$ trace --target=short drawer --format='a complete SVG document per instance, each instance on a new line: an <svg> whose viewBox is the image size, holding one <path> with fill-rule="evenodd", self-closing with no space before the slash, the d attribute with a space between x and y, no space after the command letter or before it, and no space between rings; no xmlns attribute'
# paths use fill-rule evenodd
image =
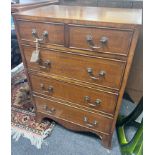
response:
<svg viewBox="0 0 155 155"><path fill-rule="evenodd" d="M52 117L54 117L67 120L67 121L72 122L79 125L96 130L102 132L106 133L110 133L113 120L114 119L104 116L100 115L96 113L91 113L87 111L82 110L77 108L66 105L62 103L57 102L57 101L45 99L40 97L34 97L35 103L36 103L37 111L40 112L44 113Z"/></svg>
<svg viewBox="0 0 155 155"><path fill-rule="evenodd" d="M33 22L27 21L17 20L17 22L20 39L24 41L29 41L30 44L34 44L33 42L35 41L35 37L37 37L41 39L44 39L39 43L50 44L56 44L64 46L64 24L58 23L53 23Z"/></svg>
<svg viewBox="0 0 155 155"><path fill-rule="evenodd" d="M85 107L95 111L106 113L113 115L114 115L117 99L117 95L109 92L105 92L102 90L96 90L81 86L80 86L62 81L51 78L50 79L46 77L38 75L30 74L30 79L33 91L39 93L52 97L68 101L73 103L74 104L82 106L84 109Z"/></svg>
<svg viewBox="0 0 155 155"><path fill-rule="evenodd" d="M39 70L45 73L49 74L53 74L69 78L73 80L79 80L88 83L105 87L109 87L111 88L118 89L120 88L123 75L125 67L125 62L117 60L106 59L100 58L93 58L88 56L84 56L72 54L69 54L65 52L59 52L52 50L50 50L40 49L40 62L38 63L31 63L30 60L34 48L28 47L24 47L23 50L25 55L28 68L33 69Z"/></svg>
<svg viewBox="0 0 155 155"><path fill-rule="evenodd" d="M105 53L109 53L114 54L123 55L127 56L129 50L133 32L134 31L121 29L109 28L98 28L94 27L78 26L70 25L69 28L69 47L72 48L84 50L88 50L96 52Z"/></svg>

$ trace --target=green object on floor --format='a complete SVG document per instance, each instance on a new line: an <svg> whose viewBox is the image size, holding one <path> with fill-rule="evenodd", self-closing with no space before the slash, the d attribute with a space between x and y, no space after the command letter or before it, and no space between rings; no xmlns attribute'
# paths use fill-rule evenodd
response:
<svg viewBox="0 0 155 155"><path fill-rule="evenodd" d="M118 138L120 144L120 148L122 153L122 155L142 155L143 153L143 120L139 123L135 121L139 116L142 113L143 109L143 99L142 97L139 103L136 108L135 108L131 114L125 117L123 116L119 116L117 122L116 127ZM137 128L137 130L135 134L131 140L129 142L128 139L126 138L125 129L126 127L130 127L128 126L133 126Z"/></svg>

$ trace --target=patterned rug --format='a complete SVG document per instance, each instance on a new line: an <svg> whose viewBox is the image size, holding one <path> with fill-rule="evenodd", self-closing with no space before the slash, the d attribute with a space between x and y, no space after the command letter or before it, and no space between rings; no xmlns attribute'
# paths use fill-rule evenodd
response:
<svg viewBox="0 0 155 155"><path fill-rule="evenodd" d="M23 64L21 64L12 70L12 75L11 84L12 88L11 109L11 122L12 138L18 141L21 136L22 136L29 139L32 145L36 146L39 150L44 142L46 144L45 138L49 136L51 133L53 129L55 124L53 121L47 120L43 120L40 124L35 122L35 113L33 104L31 100L29 89L29 88L24 70Z"/></svg>

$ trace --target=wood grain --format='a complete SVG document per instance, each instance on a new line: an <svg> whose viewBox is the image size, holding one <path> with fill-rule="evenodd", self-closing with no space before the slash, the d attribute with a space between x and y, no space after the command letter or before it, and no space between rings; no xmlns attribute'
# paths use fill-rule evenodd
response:
<svg viewBox="0 0 155 155"><path fill-rule="evenodd" d="M81 108L86 108L90 110L97 111L97 112L109 114L113 116L115 111L115 108L117 100L117 95L112 93L105 92L102 90L98 91L94 89L87 88L80 86L79 86L65 82L60 81L52 78L49 78L37 75L31 74L30 75L30 79L32 86L33 91L39 93L46 95L48 95L45 97L52 97L64 100L71 102L70 104L77 105L77 104L81 106L83 107ZM101 103L97 105L95 102L97 99L101 100ZM87 102L85 99L85 98L87 95L90 99L91 100ZM48 91L51 86L53 88L52 91ZM44 87L44 89L42 89L41 85L45 86Z"/></svg>
<svg viewBox="0 0 155 155"><path fill-rule="evenodd" d="M61 118L69 121L70 122L74 122L75 124L79 124L83 126L88 128L92 128L93 131L98 130L103 133L110 133L110 128L112 121L112 119L105 117L102 116L102 117L96 113L95 115L92 113L86 111L78 110L78 108L71 107L61 103L47 99L46 99L39 97L34 97L35 102L37 106L37 111L40 112L44 113L47 115L52 115L57 118ZM92 127L86 124L88 123L93 124L94 121L97 121L97 123L96 125L92 125ZM84 122L84 117L86 117L88 118L88 122ZM47 110L44 110L44 106L47 106ZM50 111L51 109L55 111L51 112Z"/></svg>
<svg viewBox="0 0 155 155"><path fill-rule="evenodd" d="M79 124L74 123L62 118L57 118L52 115L49 115L45 113L39 112L37 110L36 117L37 115L36 120L39 124L44 118L50 118L55 121L59 123L61 125L62 125L68 129L80 132L88 132L88 130L93 133L97 135L101 138L101 141L102 145L108 149L111 149L111 145L112 135L110 134L103 133L97 130L95 131L91 128L88 129L88 127L85 127Z"/></svg>
<svg viewBox="0 0 155 155"><path fill-rule="evenodd" d="M37 122L46 117L50 118L58 122L68 128L77 131L90 131L99 135L105 147L110 148L112 137L114 131L117 118L122 101L122 97L125 89L131 66L138 38L142 20L142 10L138 9L124 9L104 8L82 7L76 6L72 7L68 6L55 6L51 6L39 8L14 14L14 18L17 31L18 40L20 44L20 48L22 52L22 56L28 77L29 84L33 95L33 101L37 107L36 108ZM41 43L40 48L40 61L37 63L30 63L31 55L35 45L30 32L34 25L40 34L41 32L48 29L50 35L47 41ZM92 33L94 39L94 43L98 45L98 41L102 34L103 31L109 38L109 48L104 51L95 51L87 50L88 48L83 40L86 34ZM97 108L88 107L83 100L83 96L88 95L92 104L98 98L102 100L104 104ZM45 93L50 86L53 86L53 94L49 94ZM101 70L105 70L103 78L98 77ZM92 68L92 74L88 73L88 68ZM44 87L43 91L40 88L40 82ZM99 78L99 80L93 80L92 77ZM63 33L56 34L56 30ZM50 60L50 64L46 63Z"/></svg>
<svg viewBox="0 0 155 155"><path fill-rule="evenodd" d="M69 47L72 48L77 48L83 50L93 50L94 52L109 53L127 55L129 50L130 44L132 38L132 34L133 34L132 30L116 29L112 28L100 27L94 28L96 27L83 26L73 25L69 25ZM92 36L92 39L95 47L96 46L100 47L102 48L96 49L97 50L91 48L88 44L86 38L88 35ZM100 41L102 37L106 37L108 39L106 43L103 44L102 45Z"/></svg>
<svg viewBox="0 0 155 155"><path fill-rule="evenodd" d="M34 48L28 47L24 47L23 50L27 62L27 66L31 69L35 69L40 70L47 73L48 74L52 74L59 75L61 76L79 80L92 84L97 85L101 85L105 87L109 87L117 90L120 88L123 75L125 67L125 63L120 61L116 61L105 59L97 59L89 57L79 56L74 54L74 55L57 52L53 50L48 50L40 49L40 58L43 62L47 61L47 60L51 62L51 67L47 69L43 69L36 63L30 63L30 59L32 54L32 51L34 51ZM97 77L100 72L100 71L104 70L107 74L103 77L99 78L99 80L95 80L91 79L91 78L87 71L87 68L92 68L93 70L93 75Z"/></svg>
<svg viewBox="0 0 155 155"><path fill-rule="evenodd" d="M21 41L22 40L26 40L31 42L32 44L34 40L35 42L35 38L32 35L32 30L34 30L35 29L38 36L40 39L42 36L44 31L47 31L48 33L48 37L42 41L42 43L47 44L55 44L64 45L64 24L60 23L46 23L34 22L22 21L18 20L18 28Z"/></svg>
<svg viewBox="0 0 155 155"><path fill-rule="evenodd" d="M103 26L103 23L107 23L110 25L111 22L113 26L115 23L115 27L117 24L130 25L134 25L134 26L142 24L142 10L140 9L128 9L99 7L90 7L72 6L52 5L49 6L43 7L34 9L29 11L25 11L18 13L16 13L16 17L19 18L27 19L31 20L39 20L48 21L48 20L60 22L68 23L80 23L80 21L84 21L82 22L85 23L88 21L89 24L91 25L92 22L96 24L96 22L101 22Z"/></svg>

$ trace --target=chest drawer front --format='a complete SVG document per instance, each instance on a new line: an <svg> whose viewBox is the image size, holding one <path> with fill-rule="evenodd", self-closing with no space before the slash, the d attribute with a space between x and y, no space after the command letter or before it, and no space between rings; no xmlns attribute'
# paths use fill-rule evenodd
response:
<svg viewBox="0 0 155 155"><path fill-rule="evenodd" d="M32 42L35 41L35 36L40 37L38 38L43 38L43 36L45 36L43 41L41 41L41 43L48 44L56 44L65 46L64 45L64 25L60 23L44 23L38 22L20 21L19 19L18 23L18 27L20 38L21 40L30 41L29 43L31 44L35 44ZM49 34L46 34L47 33Z"/></svg>
<svg viewBox="0 0 155 155"><path fill-rule="evenodd" d="M88 83L96 85L118 89L120 88L122 78L125 66L125 63L121 61L115 61L107 59L93 58L86 56L82 56L58 52L50 50L45 50L41 49L40 52L40 58L41 60L39 64L37 63L30 63L31 54L34 49L29 47L24 47L24 52L26 59L28 67L32 69L36 69L49 74L53 74L61 76L70 78L74 80L75 79ZM49 66L47 66L47 62L49 62Z"/></svg>
<svg viewBox="0 0 155 155"><path fill-rule="evenodd" d="M48 78L36 75L30 74L30 78L32 85L32 89L35 93L36 92L56 98L68 101L74 103L72 104L77 104L84 107L91 108L91 109L96 111L105 112L113 115L114 113L117 100L117 95L115 95L111 93L104 92L103 90L95 90L88 88L68 83L51 78L50 79Z"/></svg>
<svg viewBox="0 0 155 155"><path fill-rule="evenodd" d="M90 113L90 112L79 109L59 103L55 101L50 100L38 97L34 97L35 103L36 103L37 111L40 112L44 113L50 116L56 117L61 119L65 119L66 120L77 124L80 125L96 130L106 133L110 133L112 122L113 121L111 118L105 117L101 115L94 113Z"/></svg>
<svg viewBox="0 0 155 155"><path fill-rule="evenodd" d="M129 50L133 32L129 30L123 30L108 28L97 28L81 26L69 26L69 47L72 48L80 49L85 50L90 50L95 52L108 53L124 55L127 55Z"/></svg>

